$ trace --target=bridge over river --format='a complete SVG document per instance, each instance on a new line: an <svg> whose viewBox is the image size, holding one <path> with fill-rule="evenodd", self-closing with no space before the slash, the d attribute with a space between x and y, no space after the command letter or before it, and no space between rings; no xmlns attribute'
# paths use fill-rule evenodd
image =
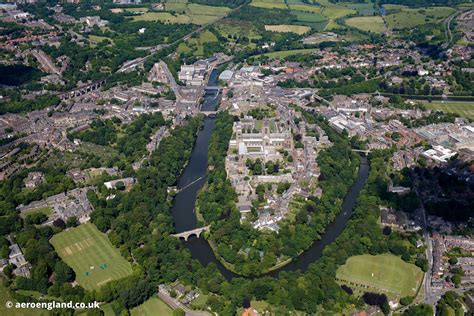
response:
<svg viewBox="0 0 474 316"><path fill-rule="evenodd" d="M199 238L201 233L204 231L210 232L210 225L207 226L198 228L187 231L186 231L176 234L171 235L178 238L184 238L185 241L187 241L189 237L194 235L195 236Z"/></svg>

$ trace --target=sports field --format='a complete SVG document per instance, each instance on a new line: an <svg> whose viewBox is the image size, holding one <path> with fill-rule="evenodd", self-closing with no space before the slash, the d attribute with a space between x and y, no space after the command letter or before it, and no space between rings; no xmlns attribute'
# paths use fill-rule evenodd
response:
<svg viewBox="0 0 474 316"><path fill-rule="evenodd" d="M376 33L380 33L384 32L385 28L384 21L380 16L359 16L361 17L356 17L350 18L345 21L347 25L364 31L368 31Z"/></svg>
<svg viewBox="0 0 474 316"><path fill-rule="evenodd" d="M131 316L151 316L158 315L169 316L173 315L172 309L165 304L162 300L156 297L152 297L141 305L132 309L131 312Z"/></svg>
<svg viewBox="0 0 474 316"><path fill-rule="evenodd" d="M466 102L444 101L432 101L431 103L427 102L422 103L428 108L434 110L440 110L449 113L456 113L463 117L470 118L468 119L474 120L474 102Z"/></svg>
<svg viewBox="0 0 474 316"><path fill-rule="evenodd" d="M338 280L351 286L362 286L364 291L369 290L386 294L390 297L395 297L414 296L422 280L423 272L417 266L405 262L399 257L389 254L385 254L376 256L368 255L354 256L349 258L343 266L339 267L336 276Z"/></svg>
<svg viewBox="0 0 474 316"><path fill-rule="evenodd" d="M104 284L110 281L122 278L131 274L132 270L130 263L125 260L120 254L118 250L111 244L107 236L99 231L94 224L87 223L60 233L52 237L50 242L63 260L76 272L76 281L87 290L97 290Z"/></svg>
<svg viewBox="0 0 474 316"><path fill-rule="evenodd" d="M265 25L265 30L267 31L285 33L291 32L294 33L301 35L311 30L311 28L307 26L295 25Z"/></svg>

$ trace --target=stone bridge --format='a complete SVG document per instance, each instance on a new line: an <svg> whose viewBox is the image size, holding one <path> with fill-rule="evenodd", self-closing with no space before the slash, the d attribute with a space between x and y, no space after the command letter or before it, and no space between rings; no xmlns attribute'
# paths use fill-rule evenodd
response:
<svg viewBox="0 0 474 316"><path fill-rule="evenodd" d="M202 227L187 231L176 234L171 235L178 238L184 238L185 241L187 241L189 237L194 235L198 237L199 238L201 233L204 231L210 232L210 225L207 226L203 227Z"/></svg>
<svg viewBox="0 0 474 316"><path fill-rule="evenodd" d="M356 149L352 149L352 151L360 153L364 153L366 156L372 151L370 150L366 150Z"/></svg>
<svg viewBox="0 0 474 316"><path fill-rule="evenodd" d="M91 84L66 92L60 95L60 99L62 100L66 100L83 95L89 92L94 91L100 88L106 81L107 80L102 80Z"/></svg>
<svg viewBox="0 0 474 316"><path fill-rule="evenodd" d="M201 113L208 117L215 117L217 115L218 111L201 111Z"/></svg>

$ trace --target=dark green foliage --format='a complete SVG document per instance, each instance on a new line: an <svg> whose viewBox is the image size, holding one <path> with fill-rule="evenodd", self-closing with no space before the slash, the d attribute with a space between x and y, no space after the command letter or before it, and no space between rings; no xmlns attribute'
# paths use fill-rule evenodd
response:
<svg viewBox="0 0 474 316"><path fill-rule="evenodd" d="M48 219L48 217L46 214L37 212L39 213L28 214L26 217L25 222L27 224L35 224L37 225L42 223Z"/></svg>
<svg viewBox="0 0 474 316"><path fill-rule="evenodd" d="M37 69L29 66L19 64L17 65L0 65L0 84L5 85L18 86L30 82L37 80L41 77L43 73Z"/></svg>
<svg viewBox="0 0 474 316"><path fill-rule="evenodd" d="M57 96L47 95L42 95L38 96L33 100L22 99L20 95L17 95L9 101L0 102L0 115L8 112L13 113L27 112L35 110L40 110L49 107L53 107L59 104L61 100Z"/></svg>
<svg viewBox="0 0 474 316"><path fill-rule="evenodd" d="M425 304L420 304L422 305L414 305L409 307L403 314L405 316L431 316L434 314L433 307L429 305Z"/></svg>
<svg viewBox="0 0 474 316"><path fill-rule="evenodd" d="M106 121L98 120L94 120L90 125L88 129L80 132L74 133L69 134L68 137L70 140L79 139L83 141L93 143L104 146L112 144L116 142L117 138L117 133L116 129L112 120L104 120Z"/></svg>

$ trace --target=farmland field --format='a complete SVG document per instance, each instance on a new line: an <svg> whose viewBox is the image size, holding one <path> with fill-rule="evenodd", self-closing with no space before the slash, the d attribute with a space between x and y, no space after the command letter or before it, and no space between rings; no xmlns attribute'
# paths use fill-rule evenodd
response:
<svg viewBox="0 0 474 316"><path fill-rule="evenodd" d="M474 120L474 102L465 102L443 101L432 101L431 103L427 102L422 103L428 108L434 110L439 110L450 113L456 113L463 117L470 118L468 119Z"/></svg>
<svg viewBox="0 0 474 316"><path fill-rule="evenodd" d="M395 13L389 14L385 16L385 20L391 29L396 29L411 28L423 24L441 22L441 20L447 17L456 11L455 9L447 7L431 7L433 8L413 9L407 9L403 8Z"/></svg>
<svg viewBox="0 0 474 316"><path fill-rule="evenodd" d="M173 315L172 309L167 305L160 299L156 297L152 297L141 305L132 309L131 312L131 316L146 316L161 315L165 316L169 315L169 316Z"/></svg>
<svg viewBox="0 0 474 316"><path fill-rule="evenodd" d="M63 260L76 272L76 281L87 290L96 290L106 283L130 275L132 271L130 263L125 260L120 254L118 250L111 244L106 235L102 233L92 224L87 223L60 233L52 237L50 242Z"/></svg>
<svg viewBox="0 0 474 316"><path fill-rule="evenodd" d="M188 4L186 1L174 1L172 2L167 2L165 5L166 10L174 12L173 13L167 12L147 12L141 15L135 16L133 17L134 21L158 21L168 23L186 24L191 23L198 25L205 25L227 14L231 10L226 7L210 6L191 3Z"/></svg>
<svg viewBox="0 0 474 316"><path fill-rule="evenodd" d="M266 56L272 58L283 58L294 55L301 54L306 54L315 51L315 49L310 48L308 49L301 49L293 50L281 51L277 51L263 54L261 55Z"/></svg>
<svg viewBox="0 0 474 316"><path fill-rule="evenodd" d="M343 266L339 267L336 276L338 280L351 286L354 284L364 287L364 291L368 291L366 287L373 291L386 294L390 297L414 296L422 280L423 273L419 267L405 262L399 257L389 254L384 254L375 256L369 255L363 255L350 257Z"/></svg>
<svg viewBox="0 0 474 316"><path fill-rule="evenodd" d="M379 16L363 16L359 17L356 17L350 18L345 21L347 25L364 31L370 31L376 33L382 33L385 29L384 20Z"/></svg>
<svg viewBox="0 0 474 316"><path fill-rule="evenodd" d="M378 11L374 8L374 3L348 3L340 2L339 5L341 5L349 9L352 9L357 11L358 15L363 16L374 16L372 15Z"/></svg>
<svg viewBox="0 0 474 316"><path fill-rule="evenodd" d="M277 32L285 33L286 32L290 32L295 33L300 35L305 33L311 30L311 28L307 26L295 25L265 25L265 29L266 31Z"/></svg>
<svg viewBox="0 0 474 316"><path fill-rule="evenodd" d="M288 9L288 7L284 0L252 0L251 4L249 5L256 7L267 9Z"/></svg>
<svg viewBox="0 0 474 316"><path fill-rule="evenodd" d="M289 5L289 9L299 11L313 13L320 13L321 11L321 7L317 6L306 5L302 5L296 4L298 5Z"/></svg>

